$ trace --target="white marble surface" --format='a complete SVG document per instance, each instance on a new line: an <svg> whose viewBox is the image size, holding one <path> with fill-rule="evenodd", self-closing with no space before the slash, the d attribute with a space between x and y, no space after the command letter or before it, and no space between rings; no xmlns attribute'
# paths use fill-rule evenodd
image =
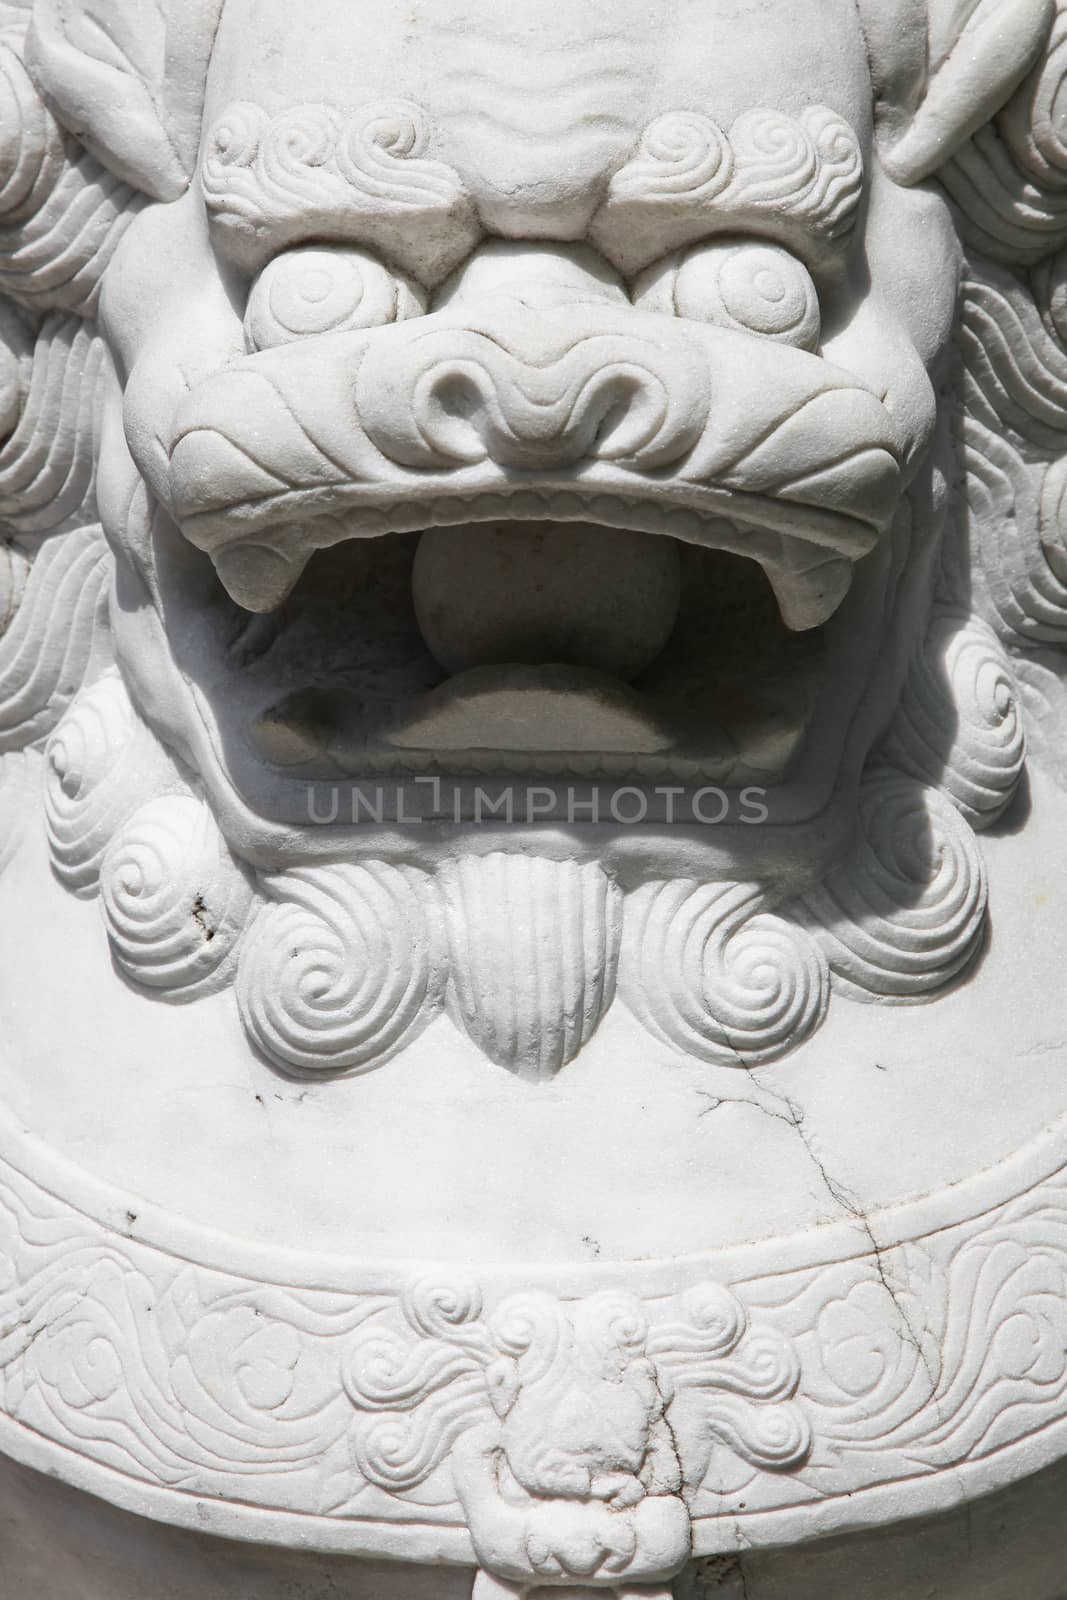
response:
<svg viewBox="0 0 1067 1600"><path fill-rule="evenodd" d="M4 981L0 1095L18 1122L87 1171L187 1220L266 1244L381 1260L588 1262L680 1256L785 1236L847 1217L850 1204L869 1214L950 1186L1016 1154L1064 1116L1061 975L1067 940L1061 905L1049 889L1064 868L1059 792L1037 775L1032 796L984 846L998 915L982 965L966 988L928 1008L891 1009L845 1002L813 1042L757 1076L709 1067L647 1042L620 1007L586 1048L579 1068L535 1086L500 1072L443 1017L392 1067L378 1074L328 1082L286 1080L248 1054L226 996L169 1009L115 979L99 932L99 905L74 900L55 885L32 840L0 883L0 904L11 918L24 903L42 908L8 952ZM69 955L63 983L47 1009L32 998L34 980L58 943ZM829 1190L819 1159L844 1198Z"/></svg>
<svg viewBox="0 0 1067 1600"><path fill-rule="evenodd" d="M486 1600L797 1600L846 1588L866 1600L1052 1600L1063 1555L1055 1504L1067 1449L1067 844L1067 131L1067 0L596 0L564 11L545 0L322 0L300 21L279 1L0 0L0 927L0 1594L140 1600L219 1600L253 1585L265 1600L421 1591Z"/></svg>

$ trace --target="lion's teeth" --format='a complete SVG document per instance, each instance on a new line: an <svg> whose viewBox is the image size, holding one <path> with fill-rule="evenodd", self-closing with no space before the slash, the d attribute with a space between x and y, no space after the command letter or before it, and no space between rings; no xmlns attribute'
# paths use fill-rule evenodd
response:
<svg viewBox="0 0 1067 1600"><path fill-rule="evenodd" d="M304 571L310 552L294 555L268 545L243 543L229 546L214 553L213 560L220 580L233 600L244 609L254 613L265 613L275 610L290 594Z"/></svg>
<svg viewBox="0 0 1067 1600"><path fill-rule="evenodd" d="M848 559L832 558L802 572L793 571L784 566L766 566L765 570L778 602L783 622L791 631L800 632L817 627L829 620L844 600L851 584L854 566Z"/></svg>

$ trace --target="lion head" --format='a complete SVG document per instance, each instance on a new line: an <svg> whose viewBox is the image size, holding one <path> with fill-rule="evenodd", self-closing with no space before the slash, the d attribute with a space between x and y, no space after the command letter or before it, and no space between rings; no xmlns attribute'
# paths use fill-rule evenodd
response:
<svg viewBox="0 0 1067 1600"><path fill-rule="evenodd" d="M749 1068L782 1055L817 1030L833 992L891 1003L936 995L968 971L983 942L988 902L977 833L1003 815L1024 773L1024 722L1035 761L1063 768L1061 647L1066 639L1067 155L1061 116L1067 12L1052 0L775 0L753 22L739 0L507 7L470 0L409 8L328 0L315 30L298 30L279 0L136 0L42 0L3 7L0 101L0 516L2 520L0 730L10 801L43 765L44 811L55 873L76 894L100 894L116 964L131 982L173 1001L233 985L249 1040L283 1071L344 1072L379 1066L444 1007L495 1062L537 1078L576 1057L618 995L652 1034L697 1059Z"/></svg>

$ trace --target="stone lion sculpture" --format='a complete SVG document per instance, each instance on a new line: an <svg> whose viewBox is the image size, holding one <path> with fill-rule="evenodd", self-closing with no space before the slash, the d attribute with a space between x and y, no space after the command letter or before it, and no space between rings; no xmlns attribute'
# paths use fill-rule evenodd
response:
<svg viewBox="0 0 1067 1600"><path fill-rule="evenodd" d="M803 1333L772 1327L788 1296L665 1283L608 1306L546 1281L526 1338L475 1289L289 1315L245 1298L269 1336L249 1369L212 1321L212 1362L258 1373L241 1459L302 1462L334 1487L254 1493L291 1543L298 1516L348 1518L355 1550L483 1564L482 1591L659 1592L689 1556L733 1549L721 1519L755 1507L802 1539L801 1490L850 1496L842 1451L918 1454L932 1473L986 1456L969 1404L1003 1408L980 1374L1001 1333L979 1321L962 1235L936 1319L910 1223L882 1234L798 1084L808 1070L836 1093L882 1037L912 1062L1062 1048L1050 965L996 965L1026 931L1052 963L1057 895L1051 836L1067 779L1067 9L1056 0L629 0L572 7L321 1L302 22L276 0L9 0L0 9L0 859L26 943L7 970L14 1082L50 1083L48 1020L18 1021L34 953L73 940L63 1037L111 1059L224 1065L249 1102L330 1105L327 1144L422 1095L410 1086L434 1052L432 1096L523 1129L611 1056L633 1108L647 1060L740 1129L715 1156L681 1158L670 1202L686 1216L712 1201L685 1164L714 1170L727 1211L752 1126L806 1162L806 1199L762 1219L778 1233L845 1225L864 1273L826 1293ZM10 1418L91 1457L90 1438L140 1438L131 1375L75 1398L61 1358L0 1340ZM1067 1258L1041 1234L1051 1286L1021 1310L1008 1220L989 1248L1041 1352L1010 1369L1036 1411L983 1487L1037 1466L1029 1434L1067 1416L1058 1306ZM826 1354L845 1315L903 1327L879 1427L847 1446L815 1413L861 1403ZM158 1360L170 1421L99 1469L178 1486L192 1401L173 1374L200 1373L188 1320ZM1054 1062L999 1144L940 1177L950 1187L1006 1160L1057 1116ZM290 1384L312 1332L347 1341L342 1378L323 1356L301 1412ZM30 1225L17 1223L10 1293L40 1282ZM37 1311L78 1371L80 1336L47 1292ZM299 1190L316 1164L285 1124L271 1134ZM1004 1081L991 1063L951 1091L984 1112ZM930 1406L959 1421L960 1449L917 1443ZM404 1261L434 1254L407 1213L389 1248ZM500 1441L530 1436L545 1456L525 1480ZM452 1538L405 1535L404 1494ZM200 1436L197 1472L237 1472L226 1449ZM538 1262L554 1259L556 1222L527 1223ZM352 1473L389 1537L361 1532ZM647 1250L628 1235L607 1253L667 1256L667 1224ZM183 1514L94 1482L91 1489L174 1521ZM944 1106L914 1138L944 1151ZM939 1186L910 1172L888 1204ZM297 1413L337 1422L294 1443ZM1028 981L1036 997L1017 1028L1010 1015ZM550 1373L560 1411L536 1415ZM640 1171L635 1128L618 1169ZM219 1225L240 1235L249 1201ZM59 1259L48 1282L82 1283Z"/></svg>

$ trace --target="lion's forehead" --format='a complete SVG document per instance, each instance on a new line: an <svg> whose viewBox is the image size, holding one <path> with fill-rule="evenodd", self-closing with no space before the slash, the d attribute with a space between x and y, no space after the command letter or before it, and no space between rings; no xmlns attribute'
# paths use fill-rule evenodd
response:
<svg viewBox="0 0 1067 1600"><path fill-rule="evenodd" d="M498 0L360 0L318 0L316 28L293 30L291 0L230 0L216 44L205 107L209 126L236 102L252 103L275 117L300 107L333 106L344 113L378 101L402 99L417 105L429 122L433 154L453 167L475 202L499 203L501 197L558 194L572 203L578 191L588 191L591 201L632 153L643 129L661 114L697 110L726 128L746 112L766 108L794 115L813 105L827 106L850 124L866 147L872 117L869 69L854 0L594 0L565 8L550 0L503 6Z"/></svg>

